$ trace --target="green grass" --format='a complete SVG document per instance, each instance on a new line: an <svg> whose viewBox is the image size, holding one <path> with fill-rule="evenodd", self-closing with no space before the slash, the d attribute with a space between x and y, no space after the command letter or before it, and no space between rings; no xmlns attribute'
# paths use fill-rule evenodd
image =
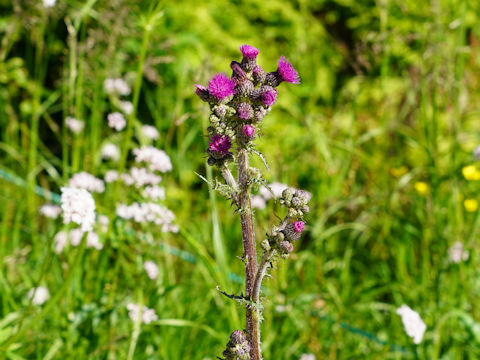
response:
<svg viewBox="0 0 480 360"><path fill-rule="evenodd" d="M280 87L278 103L264 122L260 148L271 167L266 179L305 189L313 193L307 231L289 261L281 261L264 284L266 300L262 336L265 359L299 359L302 353L314 353L318 359L472 359L480 358L480 314L476 305L480 295L479 248L480 212L467 212L462 201L478 198L479 183L463 178L462 167L476 163L471 152L480 141L479 2L454 0L314 1L165 1L153 5L148 1L59 1L55 7L45 10L39 1L0 0L0 305L0 357L11 359L214 359L222 353L230 331L243 327L244 310L215 290L217 285L228 293L243 291L240 223L229 204L208 188L195 172L211 179L219 175L205 164L207 107L194 95L193 84L206 84L213 73L227 70L230 60L239 58L239 46L247 42L260 49L259 64L273 70L280 55L286 55L300 72L302 85ZM101 147L108 141L122 146L122 159L116 167L123 170L132 163L127 151L139 143L135 135L141 122L155 125L162 136L154 143L172 158L173 171L163 176L167 206L176 213L179 234L165 233L154 227L137 227L118 220L111 223L102 251L73 246L56 255L52 238L64 225L40 216L37 209L75 173L84 170L101 177L111 165L101 160ZM116 100L104 94L103 79L122 76L131 84L134 109L125 131L116 134L106 124L106 113L117 110ZM428 325L424 340L417 347L405 333L396 308L405 303L417 311ZM98 212L112 215L116 201L133 202L138 194L112 186L97 201ZM160 319L148 325L132 323L124 306L131 301L153 308ZM281 207L270 202L267 209L257 211L257 237L260 241ZM460 240L470 252L469 260L456 265L448 262L448 247ZM38 284L49 288L51 299L42 306L32 305L25 294ZM85 120L84 132L75 137L62 125L66 115ZM142 267L144 260L154 260L159 266L159 279L150 281ZM414 189L417 182L426 182L429 191L422 194Z"/></svg>

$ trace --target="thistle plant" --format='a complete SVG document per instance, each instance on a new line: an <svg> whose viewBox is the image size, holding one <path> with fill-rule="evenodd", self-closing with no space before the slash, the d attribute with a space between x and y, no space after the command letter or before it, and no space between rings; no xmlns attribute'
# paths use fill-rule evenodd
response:
<svg viewBox="0 0 480 360"><path fill-rule="evenodd" d="M263 309L260 296L262 282L273 262L278 258L286 259L293 250L293 243L299 239L305 227L304 217L309 211L308 203L310 196L309 192L287 188L283 191L279 201L286 209L286 215L277 223L272 226L260 244L261 257L257 252L257 243L255 239L254 218L251 203L251 191L264 186L268 186L260 170L249 165L250 156L259 156L267 167L264 156L256 149L255 144L262 123L277 99L277 87L283 82L299 84L300 80L298 73L284 56L279 59L277 71L266 73L256 62L259 50L249 45L243 45L240 49L243 56L241 62L232 61L230 65L233 73L231 77L221 73L214 75L207 86L196 85L196 94L210 105L211 114L209 118L210 125L207 129L210 140L207 152L208 157L207 164L219 169L224 181L216 180L211 186L232 202L240 215L243 249L243 259L245 266L245 294L240 296L223 294L244 304L246 309L246 323L245 330L234 330L223 354L225 360L262 360L260 344L260 324Z"/></svg>

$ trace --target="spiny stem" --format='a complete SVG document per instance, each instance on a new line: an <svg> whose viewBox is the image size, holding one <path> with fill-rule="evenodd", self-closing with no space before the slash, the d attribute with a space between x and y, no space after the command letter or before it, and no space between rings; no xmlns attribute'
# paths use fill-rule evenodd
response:
<svg viewBox="0 0 480 360"><path fill-rule="evenodd" d="M251 207L248 182L248 153L246 149L241 148L238 153L238 181L240 192L239 196L240 208L242 209L241 216L242 237L244 250L246 281L246 285L245 290L247 298L252 298L257 267L257 259L255 239L255 235L253 225L253 215ZM259 318L258 309L246 306L246 320L247 338L251 348L250 356L252 360L261 360Z"/></svg>

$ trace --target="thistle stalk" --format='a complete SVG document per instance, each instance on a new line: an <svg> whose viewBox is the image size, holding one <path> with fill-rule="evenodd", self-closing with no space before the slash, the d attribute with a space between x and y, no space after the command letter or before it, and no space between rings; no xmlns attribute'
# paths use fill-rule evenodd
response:
<svg viewBox="0 0 480 360"><path fill-rule="evenodd" d="M264 116L269 113L277 98L277 86L283 82L298 84L300 80L296 71L284 56L279 59L277 71L266 74L256 62L258 50L251 46L245 45L240 48L243 55L241 63L234 61L229 64L233 72L231 79L224 74L216 74L210 81L208 87L196 85L196 94L204 101L209 103L212 113L209 119L211 125L207 128L210 138L208 150L208 165L218 167L225 181L225 185L217 181L208 183L236 205L240 216L243 250L243 259L245 267L245 295L231 295L221 292L229 298L238 301L246 307L246 331L236 330L232 333L223 353L224 360L262 360L260 341L260 324L262 305L260 300L261 284L267 273L270 263L277 257L286 258L293 249L293 242L298 240L304 228L303 216L310 210L307 205L308 197L306 191L285 189L279 202L288 209L287 215L277 226L273 226L267 238L261 242L263 253L259 266L257 266L257 254L252 206L250 196L251 189L267 185L258 169L249 166L249 154L256 154L265 162L263 155L256 150L253 142ZM227 164L236 164L238 183ZM236 147L231 153L232 141L236 141Z"/></svg>

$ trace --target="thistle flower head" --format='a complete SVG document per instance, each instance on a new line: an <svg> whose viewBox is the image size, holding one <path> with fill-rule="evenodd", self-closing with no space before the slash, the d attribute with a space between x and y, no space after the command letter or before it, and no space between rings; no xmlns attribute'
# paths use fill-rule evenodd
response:
<svg viewBox="0 0 480 360"><path fill-rule="evenodd" d="M302 221L295 221L293 225L294 231L301 234L304 230L305 226L305 223Z"/></svg>
<svg viewBox="0 0 480 360"><path fill-rule="evenodd" d="M259 50L256 48L252 46L248 45L244 45L240 47L240 50L243 56L248 59L256 59L257 55L258 57Z"/></svg>
<svg viewBox="0 0 480 360"><path fill-rule="evenodd" d="M262 99L263 103L267 106L271 106L276 102L278 93L276 89L272 87L268 86L266 86L262 95Z"/></svg>
<svg viewBox="0 0 480 360"><path fill-rule="evenodd" d="M283 56L279 59L278 63L278 67L277 71L281 77L283 81L294 84L299 84L300 82L300 78L297 71L295 70L288 60Z"/></svg>
<svg viewBox="0 0 480 360"><path fill-rule="evenodd" d="M258 65L256 65L253 69L252 71L252 75L255 82L261 84L265 81L266 74L264 70Z"/></svg>
<svg viewBox="0 0 480 360"><path fill-rule="evenodd" d="M195 84L195 92L197 96L199 96L202 101L208 101L209 99L209 90L204 86L199 84Z"/></svg>
<svg viewBox="0 0 480 360"><path fill-rule="evenodd" d="M235 81L229 78L224 74L218 73L211 79L209 83L208 88L209 93L219 100L223 100L225 98L234 94L235 92Z"/></svg>
<svg viewBox="0 0 480 360"><path fill-rule="evenodd" d="M211 141L210 141L208 150L211 152L222 156L228 154L229 151L232 145L232 144L229 137L220 135L216 135L212 136Z"/></svg>
<svg viewBox="0 0 480 360"><path fill-rule="evenodd" d="M237 84L248 79L245 72L241 67L239 63L235 61L232 61L230 65L231 68L233 72L233 76L237 82Z"/></svg>
<svg viewBox="0 0 480 360"><path fill-rule="evenodd" d="M255 135L255 127L251 125L244 125L242 129L243 134L244 134L247 139L252 139Z"/></svg>
<svg viewBox="0 0 480 360"><path fill-rule="evenodd" d="M238 105L237 110L238 117L243 120L247 120L251 118L253 115L253 110L250 104L246 103L243 102Z"/></svg>

